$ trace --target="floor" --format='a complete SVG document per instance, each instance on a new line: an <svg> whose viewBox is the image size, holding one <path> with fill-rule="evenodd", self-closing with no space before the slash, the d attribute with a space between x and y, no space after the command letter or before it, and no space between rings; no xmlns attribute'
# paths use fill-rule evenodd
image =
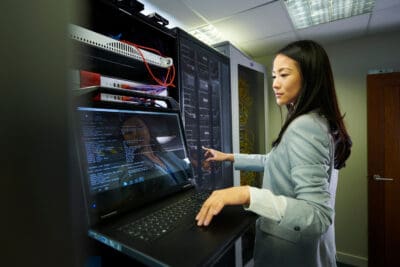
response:
<svg viewBox="0 0 400 267"><path fill-rule="evenodd" d="M355 266L351 265L343 263L337 262L337 267L353 267Z"/></svg>

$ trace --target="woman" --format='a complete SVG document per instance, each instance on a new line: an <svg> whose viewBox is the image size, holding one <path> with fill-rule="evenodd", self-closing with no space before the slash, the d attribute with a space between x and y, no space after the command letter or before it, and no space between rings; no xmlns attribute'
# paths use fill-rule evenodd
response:
<svg viewBox="0 0 400 267"><path fill-rule="evenodd" d="M345 162L350 155L351 141L344 125L337 101L329 58L323 48L313 41L297 41L286 46L276 54L273 64L273 88L278 106L287 106L288 114L270 153L262 155L231 154L205 148L207 161L233 161L235 169L264 172L263 189L246 186L241 186L215 191L204 203L196 217L198 226L207 226L225 205L245 205L245 208L260 215L256 225L256 236L254 252L254 266L324 266L336 266L335 256L336 252L334 234L334 206L337 181L337 170L345 166Z"/></svg>

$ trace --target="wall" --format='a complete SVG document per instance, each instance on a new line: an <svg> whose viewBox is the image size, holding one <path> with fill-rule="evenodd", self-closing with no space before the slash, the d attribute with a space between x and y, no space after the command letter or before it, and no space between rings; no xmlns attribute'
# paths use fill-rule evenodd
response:
<svg viewBox="0 0 400 267"><path fill-rule="evenodd" d="M353 141L352 153L347 163L347 167L341 170L336 199L336 239L339 261L359 266L367 266L368 251L367 206L367 128L366 77L369 70L392 68L400 72L400 31L372 35L367 37L325 46L331 60L338 97L342 113L346 113L345 121ZM280 113L270 89L269 100L269 118L270 123L269 136L273 138L277 136L281 125ZM270 73L271 68L272 56L267 56L256 60L265 65ZM269 143L274 140L270 138Z"/></svg>

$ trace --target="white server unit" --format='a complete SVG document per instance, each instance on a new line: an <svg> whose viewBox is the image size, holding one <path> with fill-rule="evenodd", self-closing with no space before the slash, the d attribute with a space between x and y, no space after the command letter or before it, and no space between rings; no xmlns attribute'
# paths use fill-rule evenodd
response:
<svg viewBox="0 0 400 267"><path fill-rule="evenodd" d="M229 42L224 42L214 45L214 48L230 58L231 84L232 129L233 153L266 153L267 147L268 107L268 91L266 67L252 60ZM250 142L240 133L244 133L243 124L243 120L247 120L246 128L250 128L251 132L249 138L252 139L253 146L247 149L251 151L243 151L244 146L243 142ZM234 171L234 185L240 185L241 179L239 171ZM247 111L247 115L242 113ZM248 90L246 90L246 83Z"/></svg>
<svg viewBox="0 0 400 267"><path fill-rule="evenodd" d="M232 120L232 149L234 153L259 154L265 154L267 149L268 101L267 97L268 93L266 67L252 60L229 42L224 42L214 45L214 48L230 58L231 96ZM252 266L253 248L254 244L255 228L251 228L240 239L235 242L235 266ZM248 184L260 187L262 180L262 173L248 172L242 172L234 170L233 185Z"/></svg>

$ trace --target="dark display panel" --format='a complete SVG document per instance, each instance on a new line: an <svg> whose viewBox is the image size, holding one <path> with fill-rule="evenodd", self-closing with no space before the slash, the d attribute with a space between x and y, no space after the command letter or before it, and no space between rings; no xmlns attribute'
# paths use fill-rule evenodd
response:
<svg viewBox="0 0 400 267"><path fill-rule="evenodd" d="M232 152L230 92L230 75L229 58L223 55L182 31L178 30L178 43L179 47L178 52L180 83L180 103L182 110L190 157L194 167L197 185L202 188L211 189L226 187L232 185L232 166L228 164L217 163L209 164L204 164L204 153L202 146L213 148L221 151L228 152Z"/></svg>

